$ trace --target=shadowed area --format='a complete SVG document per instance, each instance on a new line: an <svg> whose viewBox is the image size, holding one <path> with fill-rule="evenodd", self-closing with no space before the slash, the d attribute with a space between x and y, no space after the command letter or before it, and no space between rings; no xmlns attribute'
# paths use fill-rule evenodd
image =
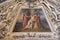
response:
<svg viewBox="0 0 60 40"><path fill-rule="evenodd" d="M0 0L0 4L1 3L5 1L7 0Z"/></svg>

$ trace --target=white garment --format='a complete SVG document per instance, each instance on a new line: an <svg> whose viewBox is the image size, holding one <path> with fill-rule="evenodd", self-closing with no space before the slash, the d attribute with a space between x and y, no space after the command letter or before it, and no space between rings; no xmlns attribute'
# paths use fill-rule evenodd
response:
<svg viewBox="0 0 60 40"><path fill-rule="evenodd" d="M33 20L34 22L34 16L32 16L30 20L28 22L27 27L26 25L25 29L28 28L32 28L32 25L34 25Z"/></svg>

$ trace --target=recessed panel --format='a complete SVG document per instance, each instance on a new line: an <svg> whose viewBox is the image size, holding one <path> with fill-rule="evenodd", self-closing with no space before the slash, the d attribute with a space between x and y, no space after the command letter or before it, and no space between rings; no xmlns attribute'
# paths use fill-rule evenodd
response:
<svg viewBox="0 0 60 40"><path fill-rule="evenodd" d="M14 32L51 32L49 25L45 17L44 13L42 9L22 9L19 17L18 18L17 22L13 31Z"/></svg>

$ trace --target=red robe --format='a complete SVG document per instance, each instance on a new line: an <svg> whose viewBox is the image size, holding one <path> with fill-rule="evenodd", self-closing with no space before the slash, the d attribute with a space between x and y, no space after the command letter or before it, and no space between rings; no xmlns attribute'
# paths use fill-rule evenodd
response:
<svg viewBox="0 0 60 40"><path fill-rule="evenodd" d="M31 17L26 14L24 14L23 19L23 26L24 28L27 24L30 18Z"/></svg>
<svg viewBox="0 0 60 40"><path fill-rule="evenodd" d="M34 18L38 25L40 26L40 21L41 23L40 16L34 15Z"/></svg>

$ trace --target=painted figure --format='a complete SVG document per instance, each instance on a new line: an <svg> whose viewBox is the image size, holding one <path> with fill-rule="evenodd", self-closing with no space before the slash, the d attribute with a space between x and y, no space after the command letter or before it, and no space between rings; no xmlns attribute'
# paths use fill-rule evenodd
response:
<svg viewBox="0 0 60 40"><path fill-rule="evenodd" d="M26 11L23 16L23 27L25 27L26 26L28 22L31 17L30 15L32 14L28 11Z"/></svg>

